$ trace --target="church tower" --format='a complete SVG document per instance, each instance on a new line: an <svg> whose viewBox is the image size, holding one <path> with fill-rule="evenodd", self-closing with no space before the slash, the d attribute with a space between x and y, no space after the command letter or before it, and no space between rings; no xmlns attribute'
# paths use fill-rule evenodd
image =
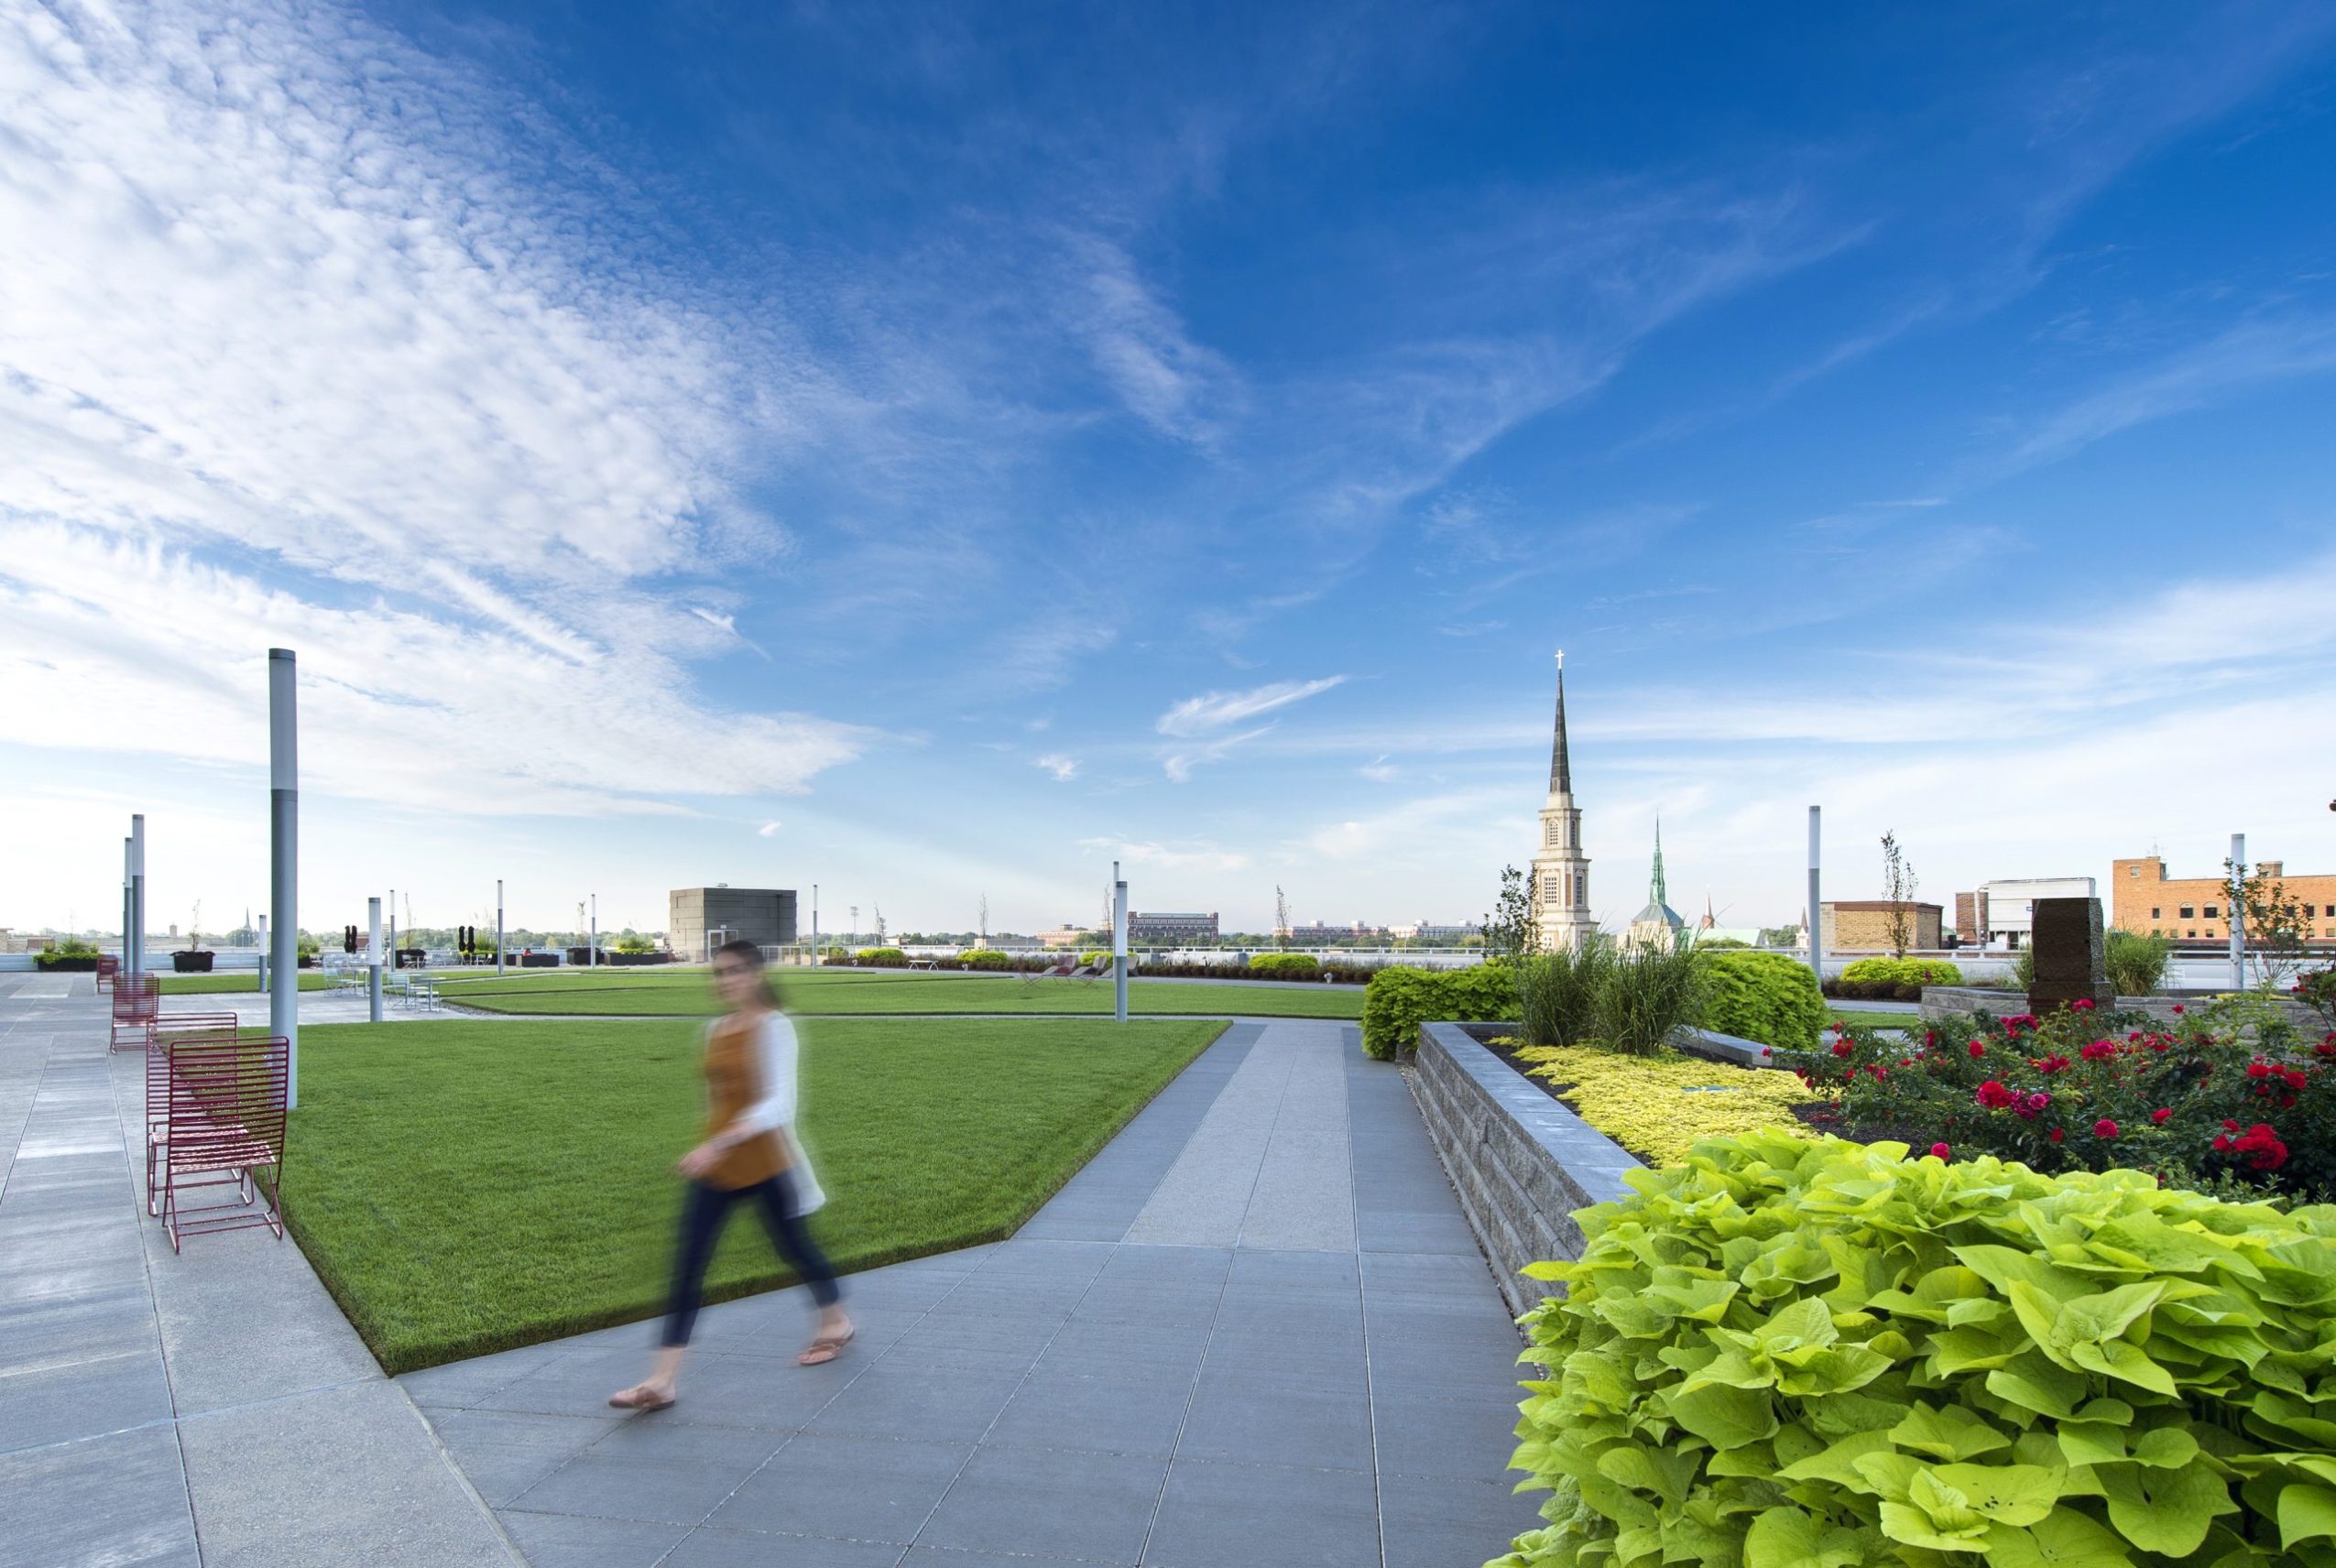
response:
<svg viewBox="0 0 2336 1568"><path fill-rule="evenodd" d="M1557 654L1557 690L1549 791L1540 816L1540 839L1533 862L1534 916L1539 947L1545 951L1578 951L1598 929L1590 914L1587 886L1588 864L1581 850L1580 831L1581 811L1575 802L1571 787L1563 680L1563 653Z"/></svg>

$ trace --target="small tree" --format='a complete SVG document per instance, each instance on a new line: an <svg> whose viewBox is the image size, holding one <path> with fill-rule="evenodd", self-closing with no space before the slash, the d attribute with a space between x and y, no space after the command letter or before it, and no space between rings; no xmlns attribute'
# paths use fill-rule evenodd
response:
<svg viewBox="0 0 2336 1568"><path fill-rule="evenodd" d="M202 941L200 931L202 903L199 899L194 902L191 912L188 947L191 952L202 950Z"/></svg>
<svg viewBox="0 0 2336 1568"><path fill-rule="evenodd" d="M1905 859L1893 832L1885 832L1880 840L1884 861L1885 885L1888 900L1887 925L1894 956L1903 958L1914 941L1914 900L1920 883L1913 866Z"/></svg>
<svg viewBox="0 0 2336 1568"><path fill-rule="evenodd" d="M2310 927L2308 908L2289 894L2283 880L2266 876L2259 866L2254 872L2227 859L2223 863L2231 898L2231 914L2234 920L2243 915L2247 955L2254 967L2258 985L2278 989L2290 984L2304 961Z"/></svg>
<svg viewBox="0 0 2336 1568"><path fill-rule="evenodd" d="M1503 868L1495 910L1482 920L1487 961L1514 963L1534 951L1537 944L1531 876L1512 865Z"/></svg>

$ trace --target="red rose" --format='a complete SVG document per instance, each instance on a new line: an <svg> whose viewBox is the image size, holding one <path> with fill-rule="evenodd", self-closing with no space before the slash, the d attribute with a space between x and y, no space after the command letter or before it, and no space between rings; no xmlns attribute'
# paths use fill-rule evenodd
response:
<svg viewBox="0 0 2336 1568"><path fill-rule="evenodd" d="M1969 1054L1973 1059L1981 1059L1985 1053L1985 1047L1981 1040L1974 1039L1969 1042Z"/></svg>
<svg viewBox="0 0 2336 1568"><path fill-rule="evenodd" d="M2161 1108L2152 1112L2152 1122L2158 1124L2164 1124L2171 1116L2170 1108Z"/></svg>
<svg viewBox="0 0 2336 1568"><path fill-rule="evenodd" d="M2118 1125L2114 1120L2103 1117L2095 1123L2092 1130L2096 1137L2104 1139L2113 1139L2118 1136L2119 1130Z"/></svg>
<svg viewBox="0 0 2336 1568"><path fill-rule="evenodd" d="M1853 1050L1852 1044L1847 1040L1837 1040L1832 1047L1832 1053L1840 1058L1845 1058L1850 1055Z"/></svg>
<svg viewBox="0 0 2336 1568"><path fill-rule="evenodd" d="M2071 1004L2071 1010L2092 1010L2095 1005L2091 999L2080 997L2074 1000Z"/></svg>
<svg viewBox="0 0 2336 1568"><path fill-rule="evenodd" d="M2056 1127L2050 1130L2048 1137L2052 1143L2058 1144L2063 1141L2063 1134L2060 1128Z"/></svg>
<svg viewBox="0 0 2336 1568"><path fill-rule="evenodd" d="M1929 1152L1933 1157L1945 1160L1950 1157L1950 1146L1944 1142L1936 1142L1930 1148Z"/></svg>
<svg viewBox="0 0 2336 1568"><path fill-rule="evenodd" d="M2180 1004L2176 1004L2172 1008L2172 1012L2176 1015L2181 1015L2185 1013L2185 1007Z"/></svg>

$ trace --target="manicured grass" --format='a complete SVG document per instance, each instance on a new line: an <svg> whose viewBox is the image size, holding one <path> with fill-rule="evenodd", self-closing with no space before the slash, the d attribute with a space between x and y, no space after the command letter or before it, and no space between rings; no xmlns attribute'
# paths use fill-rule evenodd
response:
<svg viewBox="0 0 2336 1568"><path fill-rule="evenodd" d="M682 1185L671 1166L703 1129L698 1025L683 1020L473 1021L311 1027L301 1032L300 1106L292 1116L285 1211L306 1253L376 1356L393 1373L649 1316L661 1309ZM1213 1021L810 1020L802 1023L802 1134L829 1203L813 1224L838 1269L853 1270L1009 1236L1225 1027ZM750 1213L735 1218L709 1276L709 1301L791 1283Z"/></svg>
<svg viewBox="0 0 2336 1568"><path fill-rule="evenodd" d="M1879 1029L1911 1029L1918 1030L1927 1027L1919 1014L1850 1009L1829 1011L1827 1015L1828 1026L1836 1019L1850 1025Z"/></svg>
<svg viewBox="0 0 2336 1568"><path fill-rule="evenodd" d="M928 975L893 970L775 970L771 973L792 1009L807 1015L1020 1014L1107 1015L1113 1010L1113 988L1108 982ZM448 980L440 988L442 1000L483 1010L517 1013L706 1016L717 1010L704 970L594 974L567 971L539 976ZM1360 1018L1362 989L1355 986L1231 985L1136 980L1130 986L1130 1011L1146 1015L1238 1015L1351 1019Z"/></svg>
<svg viewBox="0 0 2336 1568"><path fill-rule="evenodd" d="M233 993L255 993L259 990L257 971L230 971L206 974L164 974L159 976L162 995L171 995ZM299 976L299 988L304 992L332 989L333 983L332 977L321 972L304 971Z"/></svg>

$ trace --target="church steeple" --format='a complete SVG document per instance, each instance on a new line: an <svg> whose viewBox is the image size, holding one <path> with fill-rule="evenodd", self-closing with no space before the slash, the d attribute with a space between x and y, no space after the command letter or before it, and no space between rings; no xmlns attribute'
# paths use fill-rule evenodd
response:
<svg viewBox="0 0 2336 1568"><path fill-rule="evenodd" d="M1570 795L1571 791L1563 672L1563 651L1557 654L1557 678L1553 746L1549 787L1552 794Z"/></svg>
<svg viewBox="0 0 2336 1568"><path fill-rule="evenodd" d="M1540 813L1540 840L1533 862L1533 896L1539 946L1545 951L1577 951L1597 933L1588 895L1588 862L1581 852L1581 812L1572 794L1563 681L1563 653L1559 654L1548 795Z"/></svg>
<svg viewBox="0 0 2336 1568"><path fill-rule="evenodd" d="M1650 888L1650 902L1658 906L1667 905L1666 886L1660 837L1660 823L1657 816L1654 832L1654 845Z"/></svg>

